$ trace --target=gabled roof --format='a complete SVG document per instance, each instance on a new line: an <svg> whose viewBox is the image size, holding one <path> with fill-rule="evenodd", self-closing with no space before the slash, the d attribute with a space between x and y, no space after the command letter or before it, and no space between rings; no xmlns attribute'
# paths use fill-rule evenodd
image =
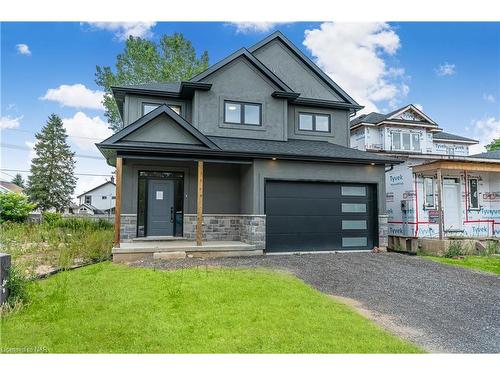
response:
<svg viewBox="0 0 500 375"><path fill-rule="evenodd" d="M0 180L0 186L9 191L16 193L22 193L24 189L21 187L11 182Z"/></svg>
<svg viewBox="0 0 500 375"><path fill-rule="evenodd" d="M190 79L190 82L198 82L204 79L230 63L236 59L242 57L246 58L249 62L265 75L271 82L277 86L281 91L293 93L294 91L262 63L256 58L245 48L242 48L215 64L211 66L206 70Z"/></svg>
<svg viewBox="0 0 500 375"><path fill-rule="evenodd" d="M108 184L113 184L111 185L115 186L115 183L110 181L107 181L103 183L81 194L76 197L78 198L91 192L104 186Z"/></svg>
<svg viewBox="0 0 500 375"><path fill-rule="evenodd" d="M475 143L475 144L479 143L478 141L473 139L449 133L443 132L435 132L437 133L433 133L433 138L437 140L454 141L464 142L469 143Z"/></svg>
<svg viewBox="0 0 500 375"><path fill-rule="evenodd" d="M271 42L275 40L279 40L294 54L321 80L325 83L342 98L347 102L356 106L360 105L351 97L323 71L318 66L279 31L276 31L248 49L252 53Z"/></svg>
<svg viewBox="0 0 500 375"><path fill-rule="evenodd" d="M395 110L387 114L383 114L375 112L370 113L361 115L351 121L351 128L361 123L378 124L384 121L395 121L403 123L412 124L425 124L425 122L408 120L398 119L394 118L400 114L408 110L412 110L425 119L428 124L432 125L437 127L437 123L435 122L428 116L412 104L410 104Z"/></svg>
<svg viewBox="0 0 500 375"><path fill-rule="evenodd" d="M84 207L90 210L95 214L104 213L104 211L99 209L92 205L85 203L83 203L76 207L79 211L82 207Z"/></svg>
<svg viewBox="0 0 500 375"><path fill-rule="evenodd" d="M211 140L165 104L163 104L137 120L133 123L123 128L119 131L97 145L97 147L114 144L148 123L152 120L164 114L171 118L176 123L204 145L209 148L218 148Z"/></svg>

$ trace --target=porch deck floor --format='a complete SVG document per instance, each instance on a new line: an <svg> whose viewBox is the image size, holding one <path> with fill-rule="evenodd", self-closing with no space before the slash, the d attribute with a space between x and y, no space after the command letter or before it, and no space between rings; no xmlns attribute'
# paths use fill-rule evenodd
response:
<svg viewBox="0 0 500 375"><path fill-rule="evenodd" d="M169 240L161 241L162 240L154 241L151 240L143 241L134 240L133 242L122 242L119 247L113 247L113 253L117 253L158 252L205 252L212 251L216 252L231 251L242 251L263 250L257 246L238 241L203 241L202 246L197 246L195 241L189 240L181 240L173 241Z"/></svg>

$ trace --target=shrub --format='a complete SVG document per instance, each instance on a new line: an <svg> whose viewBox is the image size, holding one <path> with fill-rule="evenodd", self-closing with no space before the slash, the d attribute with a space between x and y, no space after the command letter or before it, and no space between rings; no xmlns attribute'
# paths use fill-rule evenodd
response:
<svg viewBox="0 0 500 375"><path fill-rule="evenodd" d="M25 221L28 217L29 213L35 208L35 205L29 203L28 199L25 195L16 193L8 192L10 193L0 194L0 222L8 221L17 222L21 222Z"/></svg>
<svg viewBox="0 0 500 375"><path fill-rule="evenodd" d="M60 213L54 212L50 212L46 211L42 213L43 218L43 222L49 225L50 226L58 226L59 223L62 219L62 214Z"/></svg>
<svg viewBox="0 0 500 375"><path fill-rule="evenodd" d="M7 279L4 281L5 285L1 286L9 289L9 295L7 299L6 304L10 307L26 303L28 300L27 286L28 280L23 276L22 272L12 265L8 270L7 275Z"/></svg>
<svg viewBox="0 0 500 375"><path fill-rule="evenodd" d="M444 254L444 257L448 258L452 258L460 256L465 255L465 253L462 242L460 241L452 241Z"/></svg>

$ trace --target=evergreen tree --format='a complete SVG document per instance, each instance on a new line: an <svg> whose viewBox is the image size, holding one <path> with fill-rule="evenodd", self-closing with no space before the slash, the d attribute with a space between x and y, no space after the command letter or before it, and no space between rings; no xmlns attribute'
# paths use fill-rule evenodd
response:
<svg viewBox="0 0 500 375"><path fill-rule="evenodd" d="M11 182L22 188L24 188L24 180L21 174L19 173L17 173Z"/></svg>
<svg viewBox="0 0 500 375"><path fill-rule="evenodd" d="M76 179L74 175L74 170L75 166L74 155L66 141L67 135L61 118L53 113L49 117L47 122L40 132L35 135L37 141L34 148L36 155L32 160L30 174L28 178L28 184L27 193L31 201L36 204L43 211L53 208L60 212L69 206L76 184Z"/></svg>
<svg viewBox="0 0 500 375"><path fill-rule="evenodd" d="M105 91L103 103L109 128L116 132L122 127L122 123L115 100L112 95L111 86L173 82L187 80L208 68L208 52L204 51L198 59L196 52L191 42L180 33L175 33L171 36L163 34L158 43L140 38L129 37L126 41L124 51L117 56L115 66L115 72L108 66L96 66L95 82Z"/></svg>

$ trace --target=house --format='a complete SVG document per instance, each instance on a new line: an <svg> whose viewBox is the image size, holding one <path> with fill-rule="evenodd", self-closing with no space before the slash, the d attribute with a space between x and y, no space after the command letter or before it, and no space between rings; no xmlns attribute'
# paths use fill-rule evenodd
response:
<svg viewBox="0 0 500 375"><path fill-rule="evenodd" d="M116 223L114 257L137 250L140 240L183 239L186 246L209 247L210 243L250 250L254 253L269 252L369 250L376 246L385 246L387 237L385 199L385 167L400 161L388 157L350 148L349 120L361 107L279 31L249 48L241 48L188 81L113 87L112 91L124 124L122 129L97 145L109 164L116 167ZM160 247L176 248L172 241L164 241ZM152 252L142 245L142 253Z"/></svg>
<svg viewBox="0 0 500 375"><path fill-rule="evenodd" d="M21 187L11 182L0 180L0 194L3 193L13 192L14 193L23 193L24 189Z"/></svg>
<svg viewBox="0 0 500 375"><path fill-rule="evenodd" d="M87 214L91 215L98 214L114 213L115 203L116 198L115 193L116 189L113 177L112 179L101 184L77 196L78 204L74 212L78 214Z"/></svg>
<svg viewBox="0 0 500 375"><path fill-rule="evenodd" d="M395 236L442 239L460 237L489 238L500 237L500 158L498 152L475 155L469 155L469 146L479 143L476 140L444 132L435 121L414 105L409 105L387 114L372 113L357 117L351 123L351 143L352 147L379 155L398 158L405 162L388 169L386 175L386 204L388 216L389 234Z"/></svg>

